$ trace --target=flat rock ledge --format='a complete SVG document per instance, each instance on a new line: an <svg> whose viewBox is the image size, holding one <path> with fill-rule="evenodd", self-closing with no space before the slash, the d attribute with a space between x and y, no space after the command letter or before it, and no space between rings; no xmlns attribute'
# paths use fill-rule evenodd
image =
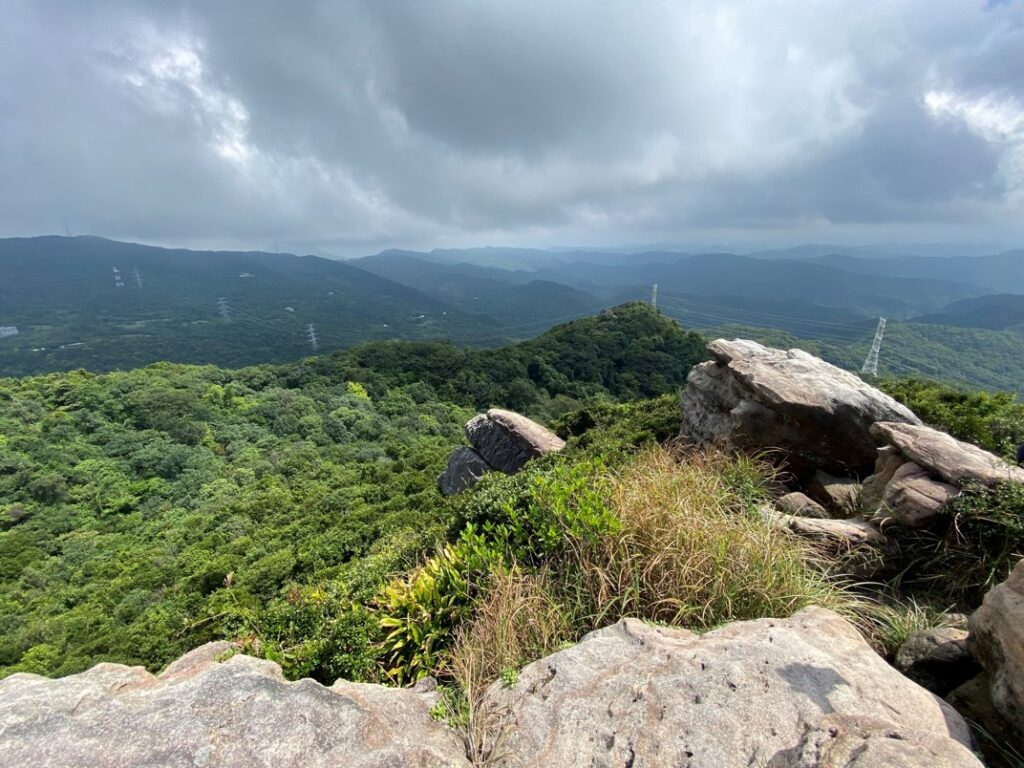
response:
<svg viewBox="0 0 1024 768"><path fill-rule="evenodd" d="M699 768L763 765L773 768L978 768L966 724L952 708L884 663L845 620L826 609L808 608L788 619L739 622L702 636L627 619L587 636L579 645L528 665L511 688L498 682L487 692L481 716L497 725L491 734L499 766L687 766ZM158 766L173 768L286 768L340 766L360 768L470 768L460 734L430 716L436 693L339 681L329 688L310 680L285 682L277 664L237 654L223 661L229 644L213 643L194 650L156 676L140 668L103 663L82 674L54 680L21 673L0 681L0 766L123 768Z"/></svg>
<svg viewBox="0 0 1024 768"><path fill-rule="evenodd" d="M717 339L707 346L715 359L695 366L689 374L683 397L683 437L699 445L730 446L745 450L776 450L786 467L805 480L818 470L838 476L865 476L874 464L876 448L869 431L872 424L879 421L918 424L922 423L907 407L854 375L803 351L773 349L751 341Z"/></svg>
<svg viewBox="0 0 1024 768"><path fill-rule="evenodd" d="M967 724L949 705L889 667L846 620L823 608L808 608L785 620L768 619L736 623L701 636L678 630L654 627L630 618L589 635L578 645L527 666L511 689L496 683L487 694L487 705L495 719L510 720L500 748L499 766L688 766L692 768L736 768L759 765L781 768L880 768L884 766L939 768L982 765L973 754Z"/></svg>

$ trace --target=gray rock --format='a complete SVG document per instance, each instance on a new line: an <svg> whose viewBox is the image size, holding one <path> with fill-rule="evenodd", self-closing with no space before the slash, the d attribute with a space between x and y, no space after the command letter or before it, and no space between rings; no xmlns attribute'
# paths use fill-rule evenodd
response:
<svg viewBox="0 0 1024 768"><path fill-rule="evenodd" d="M517 473L528 460L564 449L565 442L543 426L515 412L499 409L490 409L484 414L477 415L466 424L465 433L470 443L488 464L496 469L509 474Z"/></svg>
<svg viewBox="0 0 1024 768"><path fill-rule="evenodd" d="M781 513L763 508L762 514L769 523L778 528L812 540L828 557L836 571L860 578L875 578L891 570L893 552L887 537L872 523L862 518L836 519L823 519L802 517Z"/></svg>
<svg viewBox="0 0 1024 768"><path fill-rule="evenodd" d="M912 633L895 654L894 666L908 677L937 695L944 696L976 675L981 671L968 650L967 645L968 632L964 628L942 627Z"/></svg>
<svg viewBox="0 0 1024 768"><path fill-rule="evenodd" d="M849 478L834 476L818 470L808 485L808 494L831 512L830 517L852 517L859 512L862 488L861 484L854 480Z"/></svg>
<svg viewBox="0 0 1024 768"><path fill-rule="evenodd" d="M445 470L438 478L438 487L443 495L448 496L463 491L476 485L482 478L486 472L492 469L473 448L465 447L458 447L450 456Z"/></svg>
<svg viewBox="0 0 1024 768"><path fill-rule="evenodd" d="M871 428L872 435L881 443L895 447L905 458L915 462L931 474L944 482L958 486L967 481L978 482L990 486L1009 481L1024 483L1024 469L1012 466L998 457L976 446L960 441L941 431L917 424L889 423L882 421Z"/></svg>
<svg viewBox="0 0 1024 768"><path fill-rule="evenodd" d="M492 715L509 717L498 766L688 766L692 768L726 768L755 765L846 766L851 762L812 761L807 745L811 733L828 734L836 722L857 724L852 718L870 718L868 738L871 754L880 756L868 765L920 765L918 753L946 755L937 765L977 768L980 764L965 747L970 744L969 728L953 709L888 666L844 619L826 609L808 608L785 620L767 619L732 624L701 636L628 619L589 635L576 646L526 666L511 689L497 684L488 691L485 704ZM884 731L902 734L905 742L883 736Z"/></svg>
<svg viewBox="0 0 1024 768"><path fill-rule="evenodd" d="M40 768L159 766L166 768L334 767L385 768L389 766L468 766L462 742L452 730L430 718L433 695L372 685L338 682L329 689L311 680L286 682L276 664L237 654L221 664L216 659L226 649L221 643L194 650L156 677L142 668L103 663L84 673L56 680L20 673L0 681L0 765Z"/></svg>
<svg viewBox="0 0 1024 768"><path fill-rule="evenodd" d="M817 468L836 475L866 475L875 461L876 448L868 430L875 421L921 423L909 409L854 375L800 350L779 351L750 341L717 339L708 346L715 359L694 367L689 376L683 398L683 437L701 445L728 445L747 450L778 450L782 464L802 478L809 478Z"/></svg>
<svg viewBox="0 0 1024 768"><path fill-rule="evenodd" d="M820 723L808 731L798 748L787 754L780 754L768 763L768 768L905 768L953 768L982 765L963 744L953 743L947 738L905 727L896 726L890 721L869 717L833 714L825 716Z"/></svg>
<svg viewBox="0 0 1024 768"><path fill-rule="evenodd" d="M881 504L875 512L876 515L888 515L904 526L914 529L922 529L933 525L941 516L946 504L960 492L953 486L935 479L915 462L907 461L898 467L884 489Z"/></svg>
<svg viewBox="0 0 1024 768"><path fill-rule="evenodd" d="M945 700L963 717L975 723L988 734L990 738L979 740L978 748L988 759L988 764L994 766L1003 764L999 751L996 746L1007 749L1014 749L1019 753L1024 754L1024 732L1014 730L998 712L992 702L990 692L990 678L987 673L983 672L951 691Z"/></svg>
<svg viewBox="0 0 1024 768"><path fill-rule="evenodd" d="M897 449L890 446L884 446L878 449L873 473L864 481L861 492L860 507L861 511L868 515L874 515L881 507L886 486L900 466L908 461Z"/></svg>
<svg viewBox="0 0 1024 768"><path fill-rule="evenodd" d="M776 500L778 507L788 514L803 517L827 519L832 517L826 509L801 492L792 492L781 497Z"/></svg>
<svg viewBox="0 0 1024 768"><path fill-rule="evenodd" d="M982 604L970 617L968 648L989 675L991 700L998 712L1018 733L1024 733L1024 559L1016 565L1009 578L996 586L986 594Z"/></svg>

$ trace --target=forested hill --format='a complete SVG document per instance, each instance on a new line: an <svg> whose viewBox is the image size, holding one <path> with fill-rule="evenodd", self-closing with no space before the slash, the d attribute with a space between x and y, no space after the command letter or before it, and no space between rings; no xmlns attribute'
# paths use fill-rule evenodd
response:
<svg viewBox="0 0 1024 768"><path fill-rule="evenodd" d="M497 323L486 317L472 317L419 291L338 261L310 256L254 252L209 252L159 248L92 237L0 238L0 326L17 326L20 334L0 339L0 374L21 375L79 368L102 371L168 361L236 366L293 360L312 353L311 324L320 350L342 349L368 340L394 338L449 338L496 343L505 338L496 332ZM548 327L538 324L533 333Z"/></svg>
<svg viewBox="0 0 1024 768"><path fill-rule="evenodd" d="M238 370L162 363L126 372L96 374L79 371L0 381L0 675L18 670L67 675L104 659L158 667L198 644L216 637L246 637L265 646L284 636L303 638L277 655L294 674L358 677L367 673L369 620L359 610L388 575L408 567L443 536L452 520L434 486L448 454L462 439L462 425L479 408L501 404L546 420L589 402L650 396L678 389L690 367L706 356L702 341L644 305L630 305L554 329L533 341L499 350L464 350L442 343L377 343L288 365L266 365ZM341 640L318 630L327 615L357 611L341 625L354 635ZM675 398L668 398L669 422L677 424Z"/></svg>

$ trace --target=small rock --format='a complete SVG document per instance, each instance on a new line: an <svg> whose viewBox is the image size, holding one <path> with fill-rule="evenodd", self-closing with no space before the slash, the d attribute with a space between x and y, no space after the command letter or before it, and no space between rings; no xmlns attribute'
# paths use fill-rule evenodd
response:
<svg viewBox="0 0 1024 768"><path fill-rule="evenodd" d="M466 436L473 447L488 465L507 474L513 474L519 471L527 461L549 453L562 450L566 443L552 432L541 425L515 412L499 409L491 409L484 414L477 415L465 425Z"/></svg>
<svg viewBox="0 0 1024 768"><path fill-rule="evenodd" d="M438 487L443 495L448 496L461 492L476 485L491 468L476 450L464 446L456 449L450 456L445 471L437 478Z"/></svg>
<svg viewBox="0 0 1024 768"><path fill-rule="evenodd" d="M994 745L1014 749L1018 752L1024 754L1024 733L1016 733L996 709L992 702L990 692L990 679L987 673L981 672L949 693L945 699L961 715L976 724L988 734L989 739L979 739L978 748L988 759L990 765L1000 765L1000 756Z"/></svg>
<svg viewBox="0 0 1024 768"><path fill-rule="evenodd" d="M837 477L819 470L815 474L808 486L809 494L833 513L829 517L839 517L843 518L855 516L859 510L861 491L861 484L849 478Z"/></svg>
<svg viewBox="0 0 1024 768"><path fill-rule="evenodd" d="M878 449L873 473L863 483L860 502L860 509L865 514L874 516L881 507L885 488L896 472L907 460L896 448L889 446L883 446Z"/></svg>
<svg viewBox="0 0 1024 768"><path fill-rule="evenodd" d="M981 670L967 649L968 632L964 629L945 627L912 633L896 653L894 666L908 677L937 695L943 696L978 674Z"/></svg>
<svg viewBox="0 0 1024 768"><path fill-rule="evenodd" d="M832 517L825 508L801 492L792 492L777 499L776 503L785 513L801 517L828 519Z"/></svg>
<svg viewBox="0 0 1024 768"><path fill-rule="evenodd" d="M920 529L932 526L941 516L946 504L959 493L958 489L948 484L934 479L926 471L913 461L908 461L897 468L884 490L880 507L874 514L879 515L890 514L897 522L909 528Z"/></svg>
<svg viewBox="0 0 1024 768"><path fill-rule="evenodd" d="M1024 733L1024 559L1016 564L1008 580L997 585L985 595L982 605L970 616L968 648L989 675L991 699L998 712L1019 733Z"/></svg>
<svg viewBox="0 0 1024 768"><path fill-rule="evenodd" d="M875 578L891 570L889 541L886 536L871 523L863 518L837 519L819 519L776 513L768 519L774 526L813 540L820 545L834 562L837 570L861 578Z"/></svg>

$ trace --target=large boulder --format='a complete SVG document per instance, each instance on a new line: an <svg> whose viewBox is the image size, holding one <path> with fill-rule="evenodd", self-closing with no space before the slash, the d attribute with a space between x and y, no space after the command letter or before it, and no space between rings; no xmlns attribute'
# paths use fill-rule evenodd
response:
<svg viewBox="0 0 1024 768"><path fill-rule="evenodd" d="M402 765L428 767L469 766L462 742L452 730L429 716L435 695L372 685L338 682L329 689L309 679L287 683L276 664L238 654L221 663L218 659L228 645L219 642L194 650L156 677L140 667L101 664L84 673L56 680L20 673L0 681L0 765L39 768L85 766L93 768L146 766L232 768L308 768L344 766L371 768Z"/></svg>
<svg viewBox="0 0 1024 768"><path fill-rule="evenodd" d="M564 449L565 442L551 431L522 415L508 410L492 408L485 413L477 415L465 425L465 433L469 442L488 465L507 474L513 474L519 471L528 460Z"/></svg>
<svg viewBox="0 0 1024 768"><path fill-rule="evenodd" d="M438 478L438 487L442 494L446 496L456 494L473 486L481 480L485 473L492 469L477 451L472 448L463 446L456 449L450 456L445 470Z"/></svg>
<svg viewBox="0 0 1024 768"><path fill-rule="evenodd" d="M631 618L589 635L578 645L527 666L511 688L498 683L488 691L484 708L495 721L507 721L497 765L565 767L584 765L687 766L691 768L725 768L755 765L815 768L847 766L980 767L971 752L969 731L963 719L947 704L889 667L846 620L823 608L808 608L785 620L767 619L736 623L701 636L681 630L650 626Z"/></svg>
<svg viewBox="0 0 1024 768"><path fill-rule="evenodd" d="M1020 734L1024 734L1024 559L1016 565L1009 578L989 591L982 604L970 617L968 648L988 673L992 703L1005 720Z"/></svg>
<svg viewBox="0 0 1024 768"><path fill-rule="evenodd" d="M809 478L818 470L841 476L869 474L877 451L868 429L877 421L921 424L918 418L906 407L853 374L802 351L772 349L751 341L719 339L708 344L714 360L693 367L683 397L683 436L697 444L729 445L748 450L779 450L784 464L802 478Z"/></svg>
<svg viewBox="0 0 1024 768"><path fill-rule="evenodd" d="M907 461L898 467L884 487L880 507L873 514L889 515L902 525L909 528L918 529L930 527L940 518L947 503L960 493L956 487L935 479L915 462Z"/></svg>

